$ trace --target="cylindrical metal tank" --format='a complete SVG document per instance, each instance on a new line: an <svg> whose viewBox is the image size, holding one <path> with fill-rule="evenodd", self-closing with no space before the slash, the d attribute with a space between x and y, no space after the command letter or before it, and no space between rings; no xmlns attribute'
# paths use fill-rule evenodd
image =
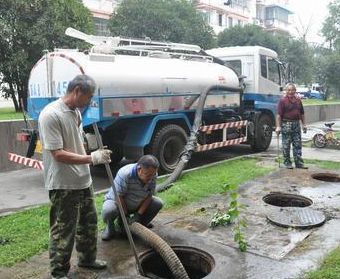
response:
<svg viewBox="0 0 340 279"><path fill-rule="evenodd" d="M201 59L197 61L193 60L186 60L175 58L121 55L113 55L93 53L85 54L85 53L72 50L62 50L46 54L32 69L29 81L29 98L42 97L59 97L65 94L68 82L77 74L87 74L94 78L98 86L96 94L103 97L136 96L167 94L186 94L199 93L209 86L216 85L224 85L232 87L239 87L238 78L232 70L226 67L207 60Z"/></svg>

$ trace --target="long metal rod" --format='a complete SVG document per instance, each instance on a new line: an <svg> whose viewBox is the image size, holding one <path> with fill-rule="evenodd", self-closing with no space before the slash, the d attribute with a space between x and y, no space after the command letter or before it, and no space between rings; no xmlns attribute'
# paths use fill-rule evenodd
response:
<svg viewBox="0 0 340 279"><path fill-rule="evenodd" d="M121 202L118 196L116 188L114 184L114 180L112 172L108 163L105 166L108 177L115 196L116 197L116 201L123 223L130 245L133 251L137 266L137 271L144 277L144 273L138 257L136 249L127 221ZM103 144L99 131L98 127L96 123L92 124L94 130L97 142L98 142L99 148L104 148Z"/></svg>
<svg viewBox="0 0 340 279"><path fill-rule="evenodd" d="M279 133L277 133L277 149L278 163L280 169L280 146L279 143L280 145L279 140Z"/></svg>

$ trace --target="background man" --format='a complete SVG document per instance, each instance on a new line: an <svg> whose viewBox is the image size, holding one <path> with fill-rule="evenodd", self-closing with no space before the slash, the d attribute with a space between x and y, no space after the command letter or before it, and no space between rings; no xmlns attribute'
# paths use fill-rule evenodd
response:
<svg viewBox="0 0 340 279"><path fill-rule="evenodd" d="M278 137L281 131L282 133L282 144L283 150L284 166L289 169L293 169L292 164L290 157L290 146L292 143L293 149L293 156L296 168L302 168L306 169L302 157L301 130L300 121L302 122L303 128L303 132L306 133L307 129L305 122L304 109L302 104L301 99L296 96L296 88L294 84L290 83L286 87L286 94L280 100L278 104L277 114L276 121L276 132Z"/></svg>
<svg viewBox="0 0 340 279"><path fill-rule="evenodd" d="M116 187L117 193L124 210L125 215L134 213L133 220L139 222L148 227L153 226L149 223L157 214L163 205L162 201L158 198L153 196L155 191L157 172L159 165L158 159L151 155L144 155L139 159L137 163L124 166L118 172L115 178L113 187ZM103 205L102 218L107 225L102 235L102 240L109 240L114 237L114 221L119 216L119 210L115 200L113 189L111 187L109 191L106 195Z"/></svg>
<svg viewBox="0 0 340 279"><path fill-rule="evenodd" d="M50 264L52 278L65 278L70 268L70 260L75 238L76 240L76 249L78 253L78 266L98 269L107 267L105 262L96 260L97 228L97 215L94 201L92 181L90 173L89 164L101 164L110 162L110 150L98 150L87 156L83 143L83 133L79 108L83 108L88 105L95 91L95 81L87 75L77 75L69 84L65 96L49 104L44 108L39 117L39 129L40 137L43 147L43 155L45 187L49 192L49 197L51 202L50 215Z"/></svg>

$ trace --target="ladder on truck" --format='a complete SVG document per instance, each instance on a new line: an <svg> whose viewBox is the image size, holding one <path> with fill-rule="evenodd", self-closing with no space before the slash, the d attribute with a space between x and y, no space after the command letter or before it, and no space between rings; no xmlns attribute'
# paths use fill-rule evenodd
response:
<svg viewBox="0 0 340 279"><path fill-rule="evenodd" d="M125 51L136 52L140 56L145 56L165 58L195 59L201 59L211 61L214 59L210 56L205 54L200 54L202 50L199 46L191 44L174 43L170 42L153 41L149 38L141 39L127 38L118 36L112 37L89 35L70 27L66 29L65 34L73 38L77 38L93 45L90 52L108 54L112 54L121 51Z"/></svg>

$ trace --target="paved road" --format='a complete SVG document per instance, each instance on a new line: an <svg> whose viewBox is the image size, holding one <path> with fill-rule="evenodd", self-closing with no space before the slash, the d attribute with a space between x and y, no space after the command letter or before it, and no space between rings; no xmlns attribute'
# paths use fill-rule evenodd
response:
<svg viewBox="0 0 340 279"><path fill-rule="evenodd" d="M44 190L42 172L34 169L26 169L0 173L0 214L7 214L14 211L39 204L48 203L48 195L46 190ZM233 157L245 155L251 153L249 146L245 145L235 146L212 151L194 154L187 168L194 168L206 164L227 159ZM314 159L335 161L340 163L340 151L328 149L307 148L303 148L303 157L307 159ZM105 191L109 186L109 182L104 168L97 168L92 170L95 191ZM272 143L269 149L261 154L267 156L277 156L277 139L274 132ZM323 126L322 122L309 125L307 134L305 134L303 140L309 139L313 136L317 129ZM340 130L340 119L335 121L335 129ZM113 170L114 175L117 170L117 168ZM281 143L279 147L281 151Z"/></svg>

